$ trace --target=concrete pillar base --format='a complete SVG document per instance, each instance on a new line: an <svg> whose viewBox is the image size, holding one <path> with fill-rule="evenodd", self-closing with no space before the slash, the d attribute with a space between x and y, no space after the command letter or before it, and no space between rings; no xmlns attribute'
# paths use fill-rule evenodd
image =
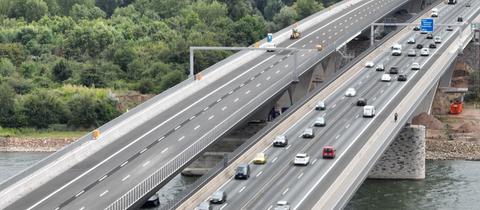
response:
<svg viewBox="0 0 480 210"><path fill-rule="evenodd" d="M425 138L426 130L425 126L417 125L412 125L406 127L403 129L378 161L371 171L368 178L373 179L425 179Z"/></svg>

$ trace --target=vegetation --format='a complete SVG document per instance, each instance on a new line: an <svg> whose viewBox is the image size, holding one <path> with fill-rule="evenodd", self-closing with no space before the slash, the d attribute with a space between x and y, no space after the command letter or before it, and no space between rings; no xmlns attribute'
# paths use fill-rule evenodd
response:
<svg viewBox="0 0 480 210"><path fill-rule="evenodd" d="M117 102L112 91L136 90L142 93L159 93L180 82L186 78L188 66L188 47L192 45L223 46L247 46L264 37L267 32L274 32L307 16L339 0L153 0L0 0L0 127L18 128L29 127L45 129L57 125L66 125L70 128L89 128L98 126L121 114L116 109ZM230 52L202 52L197 55L196 69L202 69L228 56Z"/></svg>

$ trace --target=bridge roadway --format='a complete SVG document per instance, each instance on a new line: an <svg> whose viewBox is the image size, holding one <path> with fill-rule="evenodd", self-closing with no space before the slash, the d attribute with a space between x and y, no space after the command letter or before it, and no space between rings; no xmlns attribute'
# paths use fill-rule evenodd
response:
<svg viewBox="0 0 480 210"><path fill-rule="evenodd" d="M256 109L259 104L286 87L292 81L290 76L293 60L291 54L281 53L265 53L247 64L240 67L231 74L214 82L195 94L151 119L146 123L121 137L112 144L102 149L93 156L89 157L5 208L6 209L97 209L104 208L110 204L149 175L199 138L206 137L217 138L232 126L232 116L240 111L250 113ZM341 34L355 34L372 22L405 2L398 0L370 0L359 3L339 17L330 18L303 32L302 37L298 40L288 40L279 44L278 47L313 48L318 43L322 43L326 47L334 43ZM309 50L298 57L300 66L311 63L310 58L319 52ZM210 134L214 130L214 135Z"/></svg>
<svg viewBox="0 0 480 210"><path fill-rule="evenodd" d="M363 144L356 143L362 134L368 129L374 129L380 124L375 121L381 113L394 106L402 99L402 93L406 93L413 85L413 79L421 77L425 71L416 71L410 70L412 62L419 62L423 68L425 63L433 56L421 57L417 49L417 57L407 57L407 50L414 49L416 45L407 44L406 40L415 34L416 41L427 46L433 42L417 32L412 31L400 41L404 48L402 56L391 56L390 47L374 59L374 63L384 63L387 69L394 65L400 67L400 74L407 74L407 82L396 81L396 77L392 77L392 82L381 82L380 78L383 72L377 72L373 69L366 68L336 91L325 99L327 106L326 111L312 111L301 120L288 129L285 134L289 140L289 146L282 148L267 147L264 151L267 155L269 161L264 165L251 165L252 172L250 179L246 180L229 179L220 189L226 191L228 196L227 204L215 205L215 209L271 209L278 200L287 200L294 209L310 209L317 202L316 198L329 187L328 182L324 182L326 173L334 176L343 170L342 166L336 163L339 156L343 156L345 152L356 153L362 148ZM456 24L457 17L466 14L471 14L480 7L480 2L472 2L471 8L463 7L462 1L456 6L441 4L437 7L440 11L436 23L445 23ZM369 103L377 108L377 115L374 119L368 118L362 118L362 108L354 105L359 97L367 98ZM302 139L301 135L304 128L311 127L316 118L320 116L325 117L327 126L322 128L315 128L315 139ZM451 32L446 31L444 26L433 33L442 37L442 44L437 45L437 49L430 49L430 55L434 54L448 40L452 39L456 34L457 29ZM292 161L297 153L306 153L310 155L311 161L308 166L293 166ZM327 145L333 145L337 150L337 159L331 160L324 160L321 153L322 147ZM354 87L357 91L357 97L344 97L344 91L350 87ZM312 196L313 191L316 195Z"/></svg>

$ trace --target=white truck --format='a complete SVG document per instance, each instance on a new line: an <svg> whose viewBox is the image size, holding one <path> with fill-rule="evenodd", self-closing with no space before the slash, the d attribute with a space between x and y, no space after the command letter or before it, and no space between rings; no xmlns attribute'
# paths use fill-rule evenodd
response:
<svg viewBox="0 0 480 210"><path fill-rule="evenodd" d="M364 106L363 113L363 117L374 117L375 115L375 107L371 105L366 105L368 106Z"/></svg>
<svg viewBox="0 0 480 210"><path fill-rule="evenodd" d="M401 45L397 43L395 44L391 47L392 51L392 55L395 56L401 56L402 52L402 45Z"/></svg>

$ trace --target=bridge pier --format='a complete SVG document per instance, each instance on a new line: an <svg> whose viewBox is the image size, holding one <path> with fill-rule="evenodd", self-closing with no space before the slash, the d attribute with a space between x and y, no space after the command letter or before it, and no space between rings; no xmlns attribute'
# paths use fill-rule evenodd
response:
<svg viewBox="0 0 480 210"><path fill-rule="evenodd" d="M404 128L401 131L370 172L367 178L376 179L425 179L425 140L426 130L425 126L417 125L409 125Z"/></svg>

